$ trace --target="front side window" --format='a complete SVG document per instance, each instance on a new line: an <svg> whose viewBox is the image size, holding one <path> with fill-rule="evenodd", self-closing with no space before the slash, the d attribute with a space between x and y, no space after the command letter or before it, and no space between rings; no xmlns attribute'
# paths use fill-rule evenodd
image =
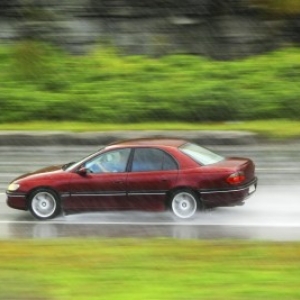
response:
<svg viewBox="0 0 300 300"><path fill-rule="evenodd" d="M224 157L198 145L190 143L185 144L178 148L184 153L200 164L203 165L208 165L216 163L221 161L224 160Z"/></svg>
<svg viewBox="0 0 300 300"><path fill-rule="evenodd" d="M137 148L135 150L132 165L132 172L158 171L163 170L176 170L177 168L177 164L172 157L163 151L159 149L151 148Z"/></svg>
<svg viewBox="0 0 300 300"><path fill-rule="evenodd" d="M114 150L104 153L96 157L85 163L85 168L87 168L89 172L94 173L121 172L125 172L126 170L127 165L130 152L130 148L125 148L127 149L122 149Z"/></svg>

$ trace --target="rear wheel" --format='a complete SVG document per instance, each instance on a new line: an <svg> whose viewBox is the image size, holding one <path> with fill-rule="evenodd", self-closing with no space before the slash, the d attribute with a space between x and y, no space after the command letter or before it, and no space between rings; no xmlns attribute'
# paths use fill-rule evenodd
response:
<svg viewBox="0 0 300 300"><path fill-rule="evenodd" d="M48 189L39 189L31 194L29 200L29 209L33 216L38 219L43 220L45 220L50 219L55 217L59 214L61 210L59 197L52 191Z"/></svg>
<svg viewBox="0 0 300 300"><path fill-rule="evenodd" d="M171 200L171 207L173 212L177 217L182 218L189 218L193 216L196 212L198 208L198 198L195 194L195 193L189 190L179 190L172 195Z"/></svg>

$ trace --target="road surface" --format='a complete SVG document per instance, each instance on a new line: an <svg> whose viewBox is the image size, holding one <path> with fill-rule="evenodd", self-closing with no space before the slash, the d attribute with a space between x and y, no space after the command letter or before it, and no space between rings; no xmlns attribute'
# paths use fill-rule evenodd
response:
<svg viewBox="0 0 300 300"><path fill-rule="evenodd" d="M283 145L224 146L209 147L224 155L245 156L252 158L256 163L259 182L257 193L247 200L245 205L240 207L220 208L200 212L191 220L179 220L170 212L153 213L149 212L107 212L74 214L60 216L53 220L45 222L37 221L27 212L10 209L5 202L5 189L9 181L20 174L54 163L62 163L78 159L94 151L96 147L25 147L21 148L13 147L1 147L0 172L0 238L32 238L85 237L156 237L161 236L188 239L203 239L219 238L273 240L300 240L300 156L300 144Z"/></svg>

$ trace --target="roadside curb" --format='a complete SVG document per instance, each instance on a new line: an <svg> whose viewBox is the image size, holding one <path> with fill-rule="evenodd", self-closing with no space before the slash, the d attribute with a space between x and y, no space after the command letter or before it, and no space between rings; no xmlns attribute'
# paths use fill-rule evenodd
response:
<svg viewBox="0 0 300 300"><path fill-rule="evenodd" d="M132 130L128 131L103 131L78 133L63 131L0 131L0 146L51 146L60 145L64 146L81 145L105 145L119 140L141 138L160 137L181 138L193 141L205 145L249 145L259 143L260 137L255 133L243 131L210 131L188 130L179 131L179 130L162 131L158 130Z"/></svg>

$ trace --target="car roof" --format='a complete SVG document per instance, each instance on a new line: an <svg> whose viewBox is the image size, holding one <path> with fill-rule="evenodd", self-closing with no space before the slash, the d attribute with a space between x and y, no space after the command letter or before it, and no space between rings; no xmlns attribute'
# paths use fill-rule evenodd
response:
<svg viewBox="0 0 300 300"><path fill-rule="evenodd" d="M186 143L187 143L187 141L182 139L170 138L139 138L137 139L133 139L118 141L114 143L109 145L110 146L165 146L178 147Z"/></svg>

